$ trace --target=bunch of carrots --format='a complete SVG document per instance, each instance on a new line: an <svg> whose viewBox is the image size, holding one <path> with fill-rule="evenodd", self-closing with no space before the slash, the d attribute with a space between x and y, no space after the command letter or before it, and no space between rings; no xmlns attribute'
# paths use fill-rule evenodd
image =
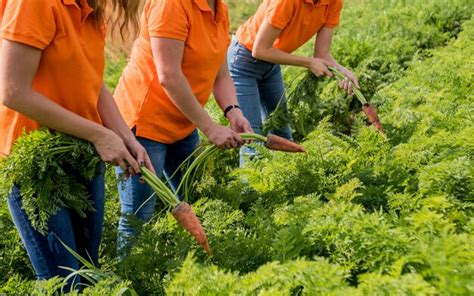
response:
<svg viewBox="0 0 474 296"><path fill-rule="evenodd" d="M152 172L145 167L141 167L141 172L145 180L150 186L158 197L168 206L171 208L171 213L178 223L192 235L200 246L206 251L208 255L212 254L206 235L200 222L189 204L183 201L179 201L175 194L166 183L159 178ZM265 143L265 147L271 150L287 152L305 152L304 148L293 142L275 135L270 135L267 137L252 133L245 133L240 136L246 140L250 140L261 141ZM206 159L218 152L218 147L211 145L202 150L198 150L190 156L190 159L195 157L194 161L189 165L177 190L179 193L183 188L186 197L189 192L189 183L193 175L197 168L204 165ZM200 155L196 156L197 152Z"/></svg>

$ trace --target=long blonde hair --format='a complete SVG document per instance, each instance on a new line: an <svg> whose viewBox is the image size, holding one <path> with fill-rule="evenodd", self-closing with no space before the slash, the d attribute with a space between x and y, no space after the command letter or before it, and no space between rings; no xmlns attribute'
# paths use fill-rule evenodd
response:
<svg viewBox="0 0 474 296"><path fill-rule="evenodd" d="M131 34L136 35L138 31L138 15L141 5L141 0L88 0L89 4L94 10L94 14L98 22L103 22L107 23L111 32L113 32L118 29L122 38L125 38Z"/></svg>

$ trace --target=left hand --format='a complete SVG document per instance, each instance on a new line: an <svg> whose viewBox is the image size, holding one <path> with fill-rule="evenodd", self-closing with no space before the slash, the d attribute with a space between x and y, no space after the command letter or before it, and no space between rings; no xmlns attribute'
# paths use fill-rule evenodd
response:
<svg viewBox="0 0 474 296"><path fill-rule="evenodd" d="M233 109L228 113L227 117L230 123L231 128L234 132L239 133L253 133L253 130L249 122L244 116L241 110L239 109Z"/></svg>
<svg viewBox="0 0 474 296"><path fill-rule="evenodd" d="M127 147L129 151L141 166L144 166L154 173L156 174L151 161L146 150L145 149L136 139L137 138L133 138L133 139L127 142L126 143L126 147Z"/></svg>
<svg viewBox="0 0 474 296"><path fill-rule="evenodd" d="M346 68L341 66L340 68L339 66L339 70L346 78L344 79L339 81L339 86L340 88L345 90L349 95L353 95L352 84L359 89L360 89L360 87L359 82L357 78L351 71Z"/></svg>

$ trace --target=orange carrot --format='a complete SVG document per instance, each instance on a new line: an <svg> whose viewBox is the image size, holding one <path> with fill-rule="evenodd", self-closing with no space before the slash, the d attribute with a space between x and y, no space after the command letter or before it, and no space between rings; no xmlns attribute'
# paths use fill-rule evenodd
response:
<svg viewBox="0 0 474 296"><path fill-rule="evenodd" d="M385 137L382 126L380 122L376 111L374 107L369 103L368 103L366 99L360 90L351 82L353 92L361 103L363 107L362 106L363 111L366 115L371 124L374 125L377 130ZM336 78L341 79L341 80L347 78L345 75L340 72L337 68L333 67L329 68L334 73Z"/></svg>
<svg viewBox="0 0 474 296"><path fill-rule="evenodd" d="M165 183L146 167L142 166L141 168L141 172L145 180L161 200L168 206L172 208L172 214L179 224L188 231L205 250L211 256L211 251L207 240L206 235L200 222L193 211L190 205L184 202L180 202L176 197L175 194Z"/></svg>
<svg viewBox="0 0 474 296"><path fill-rule="evenodd" d="M212 254L206 235L201 224L199 220L192 209L190 205L185 202L182 202L172 209L172 214L179 224L189 232L195 239L204 249L208 254L208 256Z"/></svg>
<svg viewBox="0 0 474 296"><path fill-rule="evenodd" d="M378 115L374 107L369 103L365 103L362 108L368 119L375 127L375 128L383 134L383 129L378 117Z"/></svg>
<svg viewBox="0 0 474 296"><path fill-rule="evenodd" d="M305 149L301 146L297 144L296 143L281 137L274 135L268 135L266 144L265 145L268 149L272 150L288 152L305 152Z"/></svg>

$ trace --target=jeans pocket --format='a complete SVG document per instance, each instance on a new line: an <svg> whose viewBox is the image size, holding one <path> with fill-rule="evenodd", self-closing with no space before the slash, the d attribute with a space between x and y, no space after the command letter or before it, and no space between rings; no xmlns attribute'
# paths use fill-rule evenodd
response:
<svg viewBox="0 0 474 296"><path fill-rule="evenodd" d="M246 63L250 63L254 64L258 62L258 60L252 56L252 53L247 49L240 45L237 45L235 49L234 56L234 60Z"/></svg>

